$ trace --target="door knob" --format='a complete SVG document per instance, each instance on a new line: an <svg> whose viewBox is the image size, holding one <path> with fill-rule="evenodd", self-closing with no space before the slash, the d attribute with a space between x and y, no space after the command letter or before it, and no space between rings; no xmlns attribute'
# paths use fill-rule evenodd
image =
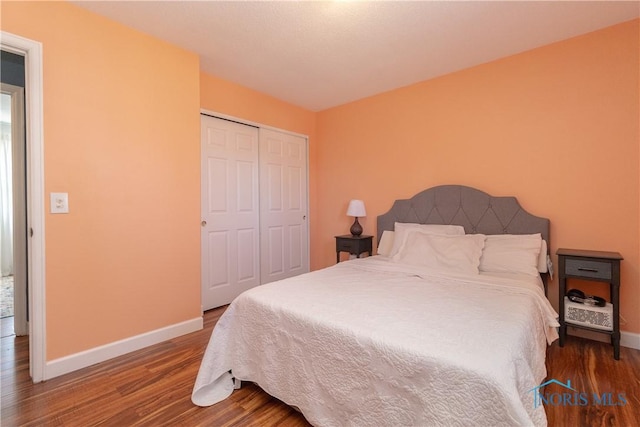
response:
<svg viewBox="0 0 640 427"><path fill-rule="evenodd" d="M204 221L201 221L201 226L204 227L208 224L207 223L206 220L202 220Z"/></svg>

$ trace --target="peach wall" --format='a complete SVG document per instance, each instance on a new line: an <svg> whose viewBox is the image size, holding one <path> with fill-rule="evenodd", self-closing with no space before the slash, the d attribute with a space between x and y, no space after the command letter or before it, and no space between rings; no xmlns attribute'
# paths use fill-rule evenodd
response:
<svg viewBox="0 0 640 427"><path fill-rule="evenodd" d="M316 197L317 170L316 159L317 147L315 134L316 114L310 111L287 103L267 95L214 76L201 72L200 81L201 105L202 109L227 115L253 122L309 136L309 216L311 270L320 268L315 251L314 241L318 240L316 221L317 195Z"/></svg>
<svg viewBox="0 0 640 427"><path fill-rule="evenodd" d="M440 184L461 184L475 187L494 195L515 195L528 211L551 219L551 249L556 263L555 250L560 247L618 251L626 258L622 264L621 313L625 320L622 330L640 333L639 172L639 21L635 20L520 54L321 112L317 119L317 194L318 218L313 247L318 257L317 265L326 266L335 263L334 235L347 232L351 221L345 214L349 198L362 198L366 203L368 216L362 222L366 233L376 234L376 216L388 210L395 199L409 197L423 189ZM556 277L550 288L550 300L557 301L557 281Z"/></svg>
<svg viewBox="0 0 640 427"><path fill-rule="evenodd" d="M366 232L375 234L375 216L387 210L394 199L408 197L429 186L450 183L471 185L495 195L514 195L532 212L552 219L552 252L560 246L620 251L623 255L622 313L627 331L640 332L640 228L638 104L638 20L315 114L252 90L198 71L197 56L66 3L2 2L2 30L43 42L44 80L45 192L70 192L71 214L46 216L47 361L200 316L199 191L199 108L207 109L309 136L311 262L312 270L335 263L333 235L347 232L350 222L345 213L349 198L364 198L369 215L363 222ZM558 283L551 284L552 300Z"/></svg>
<svg viewBox="0 0 640 427"><path fill-rule="evenodd" d="M200 316L199 139L199 61L197 55L180 49L64 2L39 3L2 2L2 29L43 43L44 152L45 192L69 192L70 213L66 215L46 215L46 359L51 360Z"/></svg>

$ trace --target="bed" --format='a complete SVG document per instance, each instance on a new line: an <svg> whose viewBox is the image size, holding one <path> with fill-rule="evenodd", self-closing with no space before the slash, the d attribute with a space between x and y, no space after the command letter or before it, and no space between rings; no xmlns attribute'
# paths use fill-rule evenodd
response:
<svg viewBox="0 0 640 427"><path fill-rule="evenodd" d="M254 382L270 394L301 411L310 423L317 426L450 425L475 426L547 425L543 406L534 406L534 388L546 378L545 355L547 345L557 339L557 315L545 297L545 271L549 238L549 220L531 215L522 208L514 197L495 197L467 186L448 185L430 188L406 200L397 200L388 212L378 217L378 255L344 262L314 272L253 288L234 299L214 328L193 389L192 400L198 406L209 406L227 398L242 381Z"/></svg>

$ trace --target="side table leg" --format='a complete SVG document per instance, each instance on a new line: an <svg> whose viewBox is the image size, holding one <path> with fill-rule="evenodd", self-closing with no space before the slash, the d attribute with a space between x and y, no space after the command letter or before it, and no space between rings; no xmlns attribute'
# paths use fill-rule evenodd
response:
<svg viewBox="0 0 640 427"><path fill-rule="evenodd" d="M618 332L619 333L614 333L612 336L612 342L614 349L614 359L619 361L620 357L620 333Z"/></svg>
<svg viewBox="0 0 640 427"><path fill-rule="evenodd" d="M614 277L610 287L611 301L613 305L613 326L612 343L614 347L614 359L619 361L620 333L619 294L620 281L619 278L619 264L614 265Z"/></svg>

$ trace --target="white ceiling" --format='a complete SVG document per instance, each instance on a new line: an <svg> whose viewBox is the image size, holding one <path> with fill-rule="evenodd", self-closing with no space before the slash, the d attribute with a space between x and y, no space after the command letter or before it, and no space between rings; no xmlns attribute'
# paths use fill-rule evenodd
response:
<svg viewBox="0 0 640 427"><path fill-rule="evenodd" d="M239 84L313 111L321 110L466 68L636 18L640 15L640 2L634 1L532 1L405 1L280 1L236 2L210 1L72 1L77 5L199 54L201 67L204 72Z"/></svg>

